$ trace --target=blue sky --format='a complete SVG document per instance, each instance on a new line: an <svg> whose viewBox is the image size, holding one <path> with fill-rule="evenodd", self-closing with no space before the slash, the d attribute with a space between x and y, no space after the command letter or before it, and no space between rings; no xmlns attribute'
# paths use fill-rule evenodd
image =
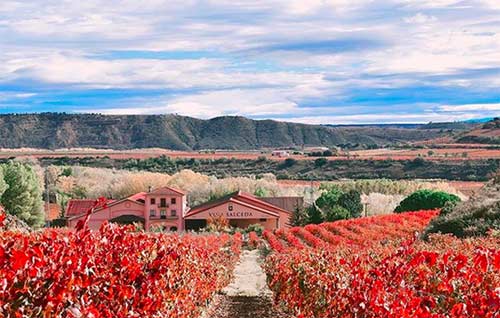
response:
<svg viewBox="0 0 500 318"><path fill-rule="evenodd" d="M1 0L0 8L0 113L61 111L68 112L96 112L108 114L155 114L174 113L201 118L232 115L320 124L419 122L464 120L500 116L500 0L258 0L166 1L162 0L124 1L91 0L83 1L45 0L29 1Z"/></svg>

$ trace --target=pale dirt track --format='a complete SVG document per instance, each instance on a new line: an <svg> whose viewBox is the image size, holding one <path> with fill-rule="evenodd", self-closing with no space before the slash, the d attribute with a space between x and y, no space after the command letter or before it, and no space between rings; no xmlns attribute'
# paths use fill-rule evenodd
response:
<svg viewBox="0 0 500 318"><path fill-rule="evenodd" d="M203 318L288 318L289 316L278 310L273 306L272 299L272 293L267 286L266 281L266 276L259 264L259 253L256 249L252 251L243 251L240 260L235 269L233 282L223 290L222 295L217 296L202 317Z"/></svg>

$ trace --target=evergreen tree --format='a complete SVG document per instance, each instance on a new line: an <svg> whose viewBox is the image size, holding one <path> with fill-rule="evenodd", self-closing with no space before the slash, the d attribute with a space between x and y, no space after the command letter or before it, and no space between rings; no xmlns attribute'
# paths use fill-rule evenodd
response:
<svg viewBox="0 0 500 318"><path fill-rule="evenodd" d="M7 190L8 186L4 180L4 177L2 169L0 169L0 198L6 190Z"/></svg>
<svg viewBox="0 0 500 318"><path fill-rule="evenodd" d="M307 212L308 216L308 224L319 224L324 222L324 217L322 212L315 204L308 208Z"/></svg>
<svg viewBox="0 0 500 318"><path fill-rule="evenodd" d="M1 197L1 202L8 214L14 215L25 222L29 225L35 228L43 226L44 220L44 214L43 207L42 192L38 178L35 172L31 166L17 162L11 161L3 166L4 180L8 187Z"/></svg>
<svg viewBox="0 0 500 318"><path fill-rule="evenodd" d="M304 226L308 224L308 214L305 208L296 207L293 213L290 221L292 226Z"/></svg>

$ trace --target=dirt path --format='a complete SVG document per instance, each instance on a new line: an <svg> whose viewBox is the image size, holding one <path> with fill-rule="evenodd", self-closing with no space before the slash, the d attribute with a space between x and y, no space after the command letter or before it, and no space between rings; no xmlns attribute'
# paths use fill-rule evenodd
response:
<svg viewBox="0 0 500 318"><path fill-rule="evenodd" d="M266 281L266 276L259 263L259 253L256 249L252 251L243 251L240 260L235 269L233 282L223 290L222 294L215 299L208 310L201 318L287 318L288 316L281 312L278 312L272 303L272 293L267 286Z"/></svg>

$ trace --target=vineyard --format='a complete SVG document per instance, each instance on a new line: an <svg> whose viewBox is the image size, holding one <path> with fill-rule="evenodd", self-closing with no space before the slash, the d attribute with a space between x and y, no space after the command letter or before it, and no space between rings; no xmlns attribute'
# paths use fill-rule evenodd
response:
<svg viewBox="0 0 500 318"><path fill-rule="evenodd" d="M214 294L229 283L234 265L239 257L241 245L241 235L213 235L201 236L187 235L183 236L137 232L131 227L119 227L106 224L98 232L91 232L84 229L74 232L59 230L47 230L30 234L0 232L0 317L163 317L194 318L199 316L200 310Z"/></svg>
<svg viewBox="0 0 500 318"><path fill-rule="evenodd" d="M263 265L276 306L296 318L371 317L414 317L431 318L500 317L500 238L493 236L464 240L442 235L431 236L428 242L420 240L417 235L438 213L437 209L355 219L263 232L262 237L251 231L246 240L248 248L266 250L268 254ZM77 231L52 230L28 233L0 231L0 317L152 317L199 318L202 310L230 281L242 247L242 235L187 234L179 235L138 232L131 226L126 227L104 224L99 231L91 232L82 222ZM0 214L0 229L4 216Z"/></svg>
<svg viewBox="0 0 500 318"><path fill-rule="evenodd" d="M276 303L288 309L298 318L361 317L427 317L431 318L446 317L498 317L500 310L500 239L492 237L464 240L455 239L449 236L432 236L429 242L420 241L415 237L438 212L434 211L420 211L396 215L389 215L328 223L272 232L267 231L262 234L273 252L267 257L265 265L269 284L274 293Z"/></svg>

